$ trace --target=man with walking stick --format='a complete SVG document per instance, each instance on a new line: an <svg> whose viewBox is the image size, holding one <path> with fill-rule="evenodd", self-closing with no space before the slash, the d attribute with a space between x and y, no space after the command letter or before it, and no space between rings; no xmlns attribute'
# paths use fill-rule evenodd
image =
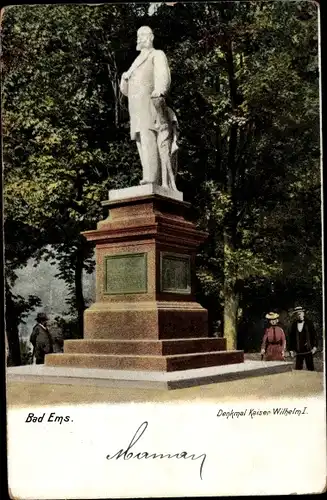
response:
<svg viewBox="0 0 327 500"><path fill-rule="evenodd" d="M317 351L317 341L316 334L313 323L305 317L305 310L301 307L296 307L294 310L296 317L290 327L289 344L289 348L291 356L292 357L296 356L295 370L301 370L305 361L307 370L314 371L314 363L313 356Z"/></svg>

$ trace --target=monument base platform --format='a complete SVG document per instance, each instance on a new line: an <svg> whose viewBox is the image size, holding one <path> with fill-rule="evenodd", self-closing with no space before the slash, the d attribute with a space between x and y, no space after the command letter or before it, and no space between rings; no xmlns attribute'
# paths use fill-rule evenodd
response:
<svg viewBox="0 0 327 500"><path fill-rule="evenodd" d="M239 363L244 361L244 351L226 351L226 339L204 338L182 339L154 340L145 339L141 340L110 340L106 339L92 340L69 340L65 341L63 354L48 354L45 358L45 366L71 366L87 368L95 368L121 370L144 370L169 372Z"/></svg>
<svg viewBox="0 0 327 500"><path fill-rule="evenodd" d="M292 370L293 363L285 362L276 362L254 361L250 360L242 363L174 372L160 372L94 369L88 368L51 367L44 365L31 365L7 368L7 381L18 382L30 382L34 383L110 387L123 388L170 390L230 381L252 377L270 375L285 372Z"/></svg>

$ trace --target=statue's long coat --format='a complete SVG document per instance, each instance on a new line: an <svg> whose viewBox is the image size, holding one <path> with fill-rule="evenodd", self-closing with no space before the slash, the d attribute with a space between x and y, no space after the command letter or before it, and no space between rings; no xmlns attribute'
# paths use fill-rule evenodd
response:
<svg viewBox="0 0 327 500"><path fill-rule="evenodd" d="M159 117L151 98L151 93L155 91L164 96L168 93L171 81L170 71L167 59L163 51L154 49L150 49L148 52L142 53L137 57L127 72L128 80L121 79L120 89L123 94L128 97L128 102L130 118L130 125L131 139L135 140L137 131L149 129L152 130L157 130L159 125L158 121Z"/></svg>

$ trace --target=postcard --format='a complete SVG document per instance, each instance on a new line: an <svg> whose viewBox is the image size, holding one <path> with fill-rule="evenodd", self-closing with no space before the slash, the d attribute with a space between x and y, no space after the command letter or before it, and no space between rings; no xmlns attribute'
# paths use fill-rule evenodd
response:
<svg viewBox="0 0 327 500"><path fill-rule="evenodd" d="M317 2L222 1L218 2L182 2L25 5L5 7L1 12L4 252L8 494L13 499L81 499L267 495L323 493L326 486L326 399L324 377L325 323L322 236L323 218L320 89L320 11Z"/></svg>

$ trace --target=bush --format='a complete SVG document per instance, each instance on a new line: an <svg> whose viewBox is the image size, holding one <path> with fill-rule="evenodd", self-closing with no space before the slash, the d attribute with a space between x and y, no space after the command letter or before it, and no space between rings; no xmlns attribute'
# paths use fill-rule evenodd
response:
<svg viewBox="0 0 327 500"><path fill-rule="evenodd" d="M29 344L26 340L20 339L20 344L21 360L21 364L23 365L27 365L32 364L33 360L33 353L31 348Z"/></svg>

